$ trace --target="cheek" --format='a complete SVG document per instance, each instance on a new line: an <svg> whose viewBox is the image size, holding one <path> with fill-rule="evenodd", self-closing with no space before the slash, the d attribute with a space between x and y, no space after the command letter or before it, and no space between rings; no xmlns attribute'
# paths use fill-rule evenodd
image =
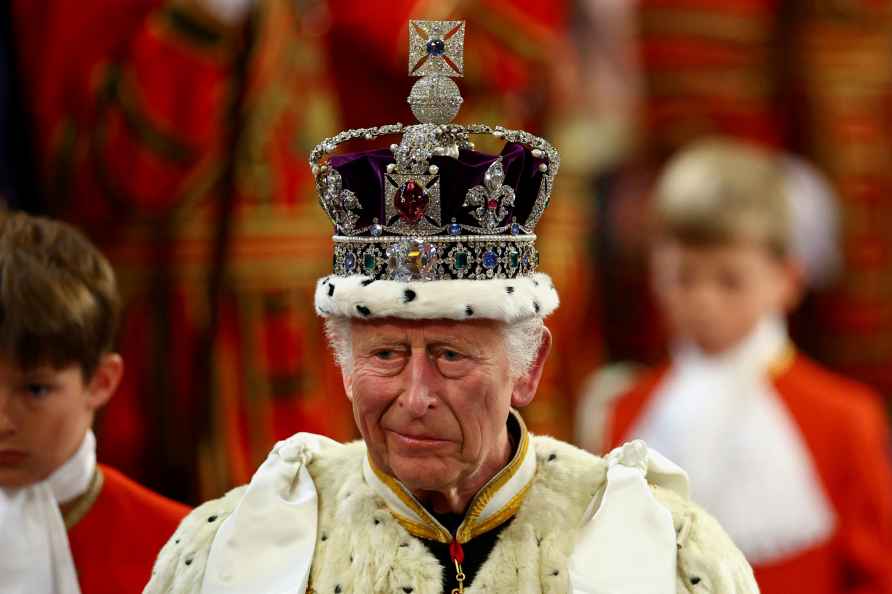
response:
<svg viewBox="0 0 892 594"><path fill-rule="evenodd" d="M729 298L729 302L733 304L733 308L736 313L736 316L742 324L745 320L749 322L756 318L760 317L768 308L771 301L770 296L765 292L764 288L756 285L750 285L737 289Z"/></svg>
<svg viewBox="0 0 892 594"><path fill-rule="evenodd" d="M487 437L497 435L507 416L511 400L510 379L506 376L502 377L493 372L467 378L453 386L446 392L450 407L462 430L466 450L477 450L487 447L486 441Z"/></svg>
<svg viewBox="0 0 892 594"><path fill-rule="evenodd" d="M22 416L19 431L22 439L17 443L28 450L27 467L22 469L22 474L27 476L27 484L43 480L63 464L77 449L89 424L89 420L84 413L74 409L64 400L65 395L60 394L54 396L58 401L42 403L38 406L31 404Z"/></svg>
<svg viewBox="0 0 892 594"><path fill-rule="evenodd" d="M58 463L62 463L77 449L86 431L90 428L91 420L89 413L82 407L75 407L66 402L66 406L54 410L52 415L48 418L45 428L48 432L46 438L47 442L52 444L50 447Z"/></svg>
<svg viewBox="0 0 892 594"><path fill-rule="evenodd" d="M359 376L353 378L353 394L352 405L355 419L361 431L365 433L368 427L376 427L379 423L381 418L398 394L398 388L394 378L367 376Z"/></svg>

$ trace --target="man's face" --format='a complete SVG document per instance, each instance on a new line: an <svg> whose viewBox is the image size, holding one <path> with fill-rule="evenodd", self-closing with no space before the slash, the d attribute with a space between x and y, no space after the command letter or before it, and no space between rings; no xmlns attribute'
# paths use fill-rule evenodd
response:
<svg viewBox="0 0 892 594"><path fill-rule="evenodd" d="M655 247L652 258L652 270L654 290L675 336L692 341L706 353L717 354L732 348L749 335L761 319L770 315L782 315L792 302L795 291L795 276L790 265L755 243L740 242L717 246L693 247L670 240L664 240Z"/></svg>
<svg viewBox="0 0 892 594"><path fill-rule="evenodd" d="M352 323L353 368L345 377L345 387L352 400L355 419L375 464L384 471L396 477L412 491L443 491L471 480L478 474L498 470L489 468L507 442L506 420L512 403L525 405L515 386L524 382L512 379L501 324L488 321L421 321L383 320L374 322L356 321Z"/></svg>
<svg viewBox="0 0 892 594"><path fill-rule="evenodd" d="M0 357L0 487L20 487L44 480L75 453L92 422L94 406L80 368L76 364L57 370L50 367L42 367L26 371L12 364L5 357Z"/></svg>

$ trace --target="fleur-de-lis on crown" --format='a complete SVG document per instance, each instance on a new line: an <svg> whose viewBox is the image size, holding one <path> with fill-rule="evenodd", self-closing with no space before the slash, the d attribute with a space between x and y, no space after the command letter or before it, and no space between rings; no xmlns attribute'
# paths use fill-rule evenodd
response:
<svg viewBox="0 0 892 594"><path fill-rule="evenodd" d="M481 226L491 229L498 228L508 215L515 202L515 194L513 188L503 185L505 177L501 156L489 166L484 176L484 184L473 187L467 192L463 206L468 207L476 207L474 215Z"/></svg>
<svg viewBox="0 0 892 594"><path fill-rule="evenodd" d="M355 194L349 190L343 189L342 177L336 169L332 168L321 178L320 194L323 206L339 228L345 231L353 231L356 223L359 219L359 215L354 211L361 210L361 205Z"/></svg>

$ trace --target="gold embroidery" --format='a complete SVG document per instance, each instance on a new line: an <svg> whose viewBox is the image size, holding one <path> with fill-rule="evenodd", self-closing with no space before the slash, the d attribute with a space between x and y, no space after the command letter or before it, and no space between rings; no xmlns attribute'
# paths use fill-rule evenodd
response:
<svg viewBox="0 0 892 594"><path fill-rule="evenodd" d="M486 520L478 525L473 527L469 539L470 540L493 529L508 520L516 514L532 484L530 480L506 505L506 506Z"/></svg>
<svg viewBox="0 0 892 594"><path fill-rule="evenodd" d="M391 513L394 517L408 532L414 536L431 540L441 541L440 540L438 533L430 528L421 524L419 524L401 515L396 513L391 510Z"/></svg>

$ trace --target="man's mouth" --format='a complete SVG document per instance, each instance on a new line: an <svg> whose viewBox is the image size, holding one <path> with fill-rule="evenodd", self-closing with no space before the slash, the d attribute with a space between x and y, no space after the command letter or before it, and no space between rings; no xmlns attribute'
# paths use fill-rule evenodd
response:
<svg viewBox="0 0 892 594"><path fill-rule="evenodd" d="M409 434L391 430L386 430L389 435L399 444L407 447L418 448L426 448L441 447L450 444L450 441L433 435L425 434Z"/></svg>

